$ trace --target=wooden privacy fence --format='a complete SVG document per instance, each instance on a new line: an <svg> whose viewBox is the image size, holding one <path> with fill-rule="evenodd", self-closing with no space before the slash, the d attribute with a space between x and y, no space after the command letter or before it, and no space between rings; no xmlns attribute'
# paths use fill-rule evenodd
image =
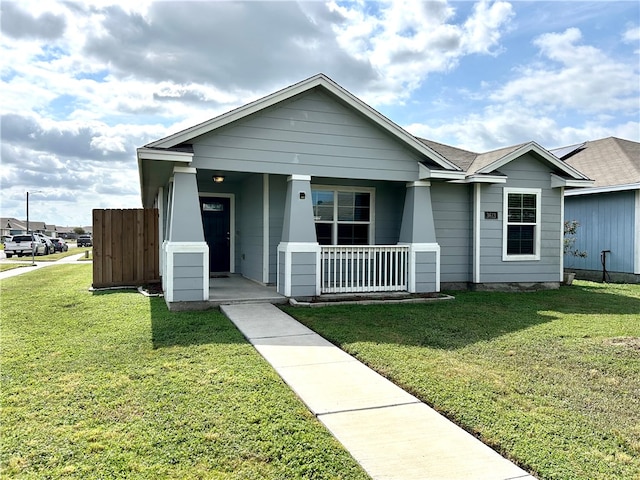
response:
<svg viewBox="0 0 640 480"><path fill-rule="evenodd" d="M93 209L93 288L139 285L160 281L159 266L158 209Z"/></svg>

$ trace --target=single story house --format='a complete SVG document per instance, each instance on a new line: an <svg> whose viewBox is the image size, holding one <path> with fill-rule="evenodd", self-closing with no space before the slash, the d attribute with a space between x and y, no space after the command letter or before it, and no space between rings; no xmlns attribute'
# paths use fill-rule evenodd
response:
<svg viewBox="0 0 640 480"><path fill-rule="evenodd" d="M2 217L0 220L0 234L3 239L10 236L26 233L26 222L13 218L6 217Z"/></svg>
<svg viewBox="0 0 640 480"><path fill-rule="evenodd" d="M566 268L576 272L577 278L635 283L640 282L640 143L613 137L609 137L552 150L554 154L568 165L583 172L596 181L592 187L565 191L565 219L576 220L580 225L577 230L575 248L588 254L585 258L568 256L564 260Z"/></svg>
<svg viewBox="0 0 640 480"><path fill-rule="evenodd" d="M143 146L137 150L143 207L159 209L162 284L167 304L207 301L210 277L219 272L233 272L263 284L272 284L285 297L306 298L331 293L402 291L413 293L437 292L444 288L501 288L509 285L557 287L562 279L564 188L591 186L589 178L533 142L480 154L457 149L413 136L324 75L319 74L205 122Z"/></svg>
<svg viewBox="0 0 640 480"><path fill-rule="evenodd" d="M3 238L14 235L27 234L27 222L24 220L20 220L13 218L1 218L0 223L1 227L0 232ZM54 236L56 231L56 225L49 225L44 222L38 221L30 221L28 231L40 233L49 236Z"/></svg>

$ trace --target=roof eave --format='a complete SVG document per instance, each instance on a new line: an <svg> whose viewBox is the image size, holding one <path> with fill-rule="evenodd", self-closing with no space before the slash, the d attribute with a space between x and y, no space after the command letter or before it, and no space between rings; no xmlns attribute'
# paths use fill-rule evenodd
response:
<svg viewBox="0 0 640 480"><path fill-rule="evenodd" d="M593 194L606 193L612 193L624 191L640 190L640 182L634 183L621 185L584 188L573 190L565 191L564 196L573 196Z"/></svg>
<svg viewBox="0 0 640 480"><path fill-rule="evenodd" d="M552 173L551 176L551 188L558 188L562 187L567 188L583 188L592 186L595 182L593 180L585 179L578 179L562 177L556 174Z"/></svg>
<svg viewBox="0 0 640 480"><path fill-rule="evenodd" d="M465 173L461 171L446 170L442 170L430 169L423 164L419 162L419 179L422 180L434 179L453 180L461 180L465 178Z"/></svg>
<svg viewBox="0 0 640 480"><path fill-rule="evenodd" d="M194 153L192 152L187 152L171 150L166 150L144 147L136 149L138 168L139 180L141 188L140 190L141 200L143 207L147 204L145 196L145 191L144 187L145 183L144 175L143 162L148 161L155 161L176 163L183 164L189 164L193 161Z"/></svg>
<svg viewBox="0 0 640 480"><path fill-rule="evenodd" d="M503 184L507 182L508 177L505 175L478 174L473 174L465 177L464 179L452 181L451 183L460 183L469 184L474 183L497 184Z"/></svg>

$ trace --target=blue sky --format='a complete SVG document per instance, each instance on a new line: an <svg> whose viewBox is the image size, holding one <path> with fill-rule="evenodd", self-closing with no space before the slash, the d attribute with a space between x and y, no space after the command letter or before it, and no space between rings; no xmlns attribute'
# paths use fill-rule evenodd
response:
<svg viewBox="0 0 640 480"><path fill-rule="evenodd" d="M484 151L534 140L547 149L611 136L640 141L640 3L636 1L561 2L487 1L292 2L167 1L151 2L1 0L2 37L0 41L1 185L0 216L25 219L25 192L31 192L30 215L33 219L63 226L90 225L92 208L139 208L140 202L135 148L210 118L322 71L414 135L475 151Z"/></svg>

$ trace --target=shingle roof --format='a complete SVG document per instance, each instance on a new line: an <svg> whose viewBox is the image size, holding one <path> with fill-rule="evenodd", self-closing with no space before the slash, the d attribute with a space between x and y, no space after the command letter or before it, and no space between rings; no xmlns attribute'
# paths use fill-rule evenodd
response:
<svg viewBox="0 0 640 480"><path fill-rule="evenodd" d="M6 228L17 229L26 229L26 222L17 219L12 217L2 217L0 220L1 227L4 229Z"/></svg>
<svg viewBox="0 0 640 480"><path fill-rule="evenodd" d="M604 187L640 183L640 143L613 137L585 142L584 146L573 151L561 159L573 167L595 180L594 187Z"/></svg>
<svg viewBox="0 0 640 480"><path fill-rule="evenodd" d="M496 150L480 154L476 158L466 171L470 174L472 174L498 160L504 157L517 150L527 143L506 147Z"/></svg>
<svg viewBox="0 0 640 480"><path fill-rule="evenodd" d="M420 141L453 163L464 171L466 171L478 155L477 153L472 152L446 145L427 139L416 137Z"/></svg>

